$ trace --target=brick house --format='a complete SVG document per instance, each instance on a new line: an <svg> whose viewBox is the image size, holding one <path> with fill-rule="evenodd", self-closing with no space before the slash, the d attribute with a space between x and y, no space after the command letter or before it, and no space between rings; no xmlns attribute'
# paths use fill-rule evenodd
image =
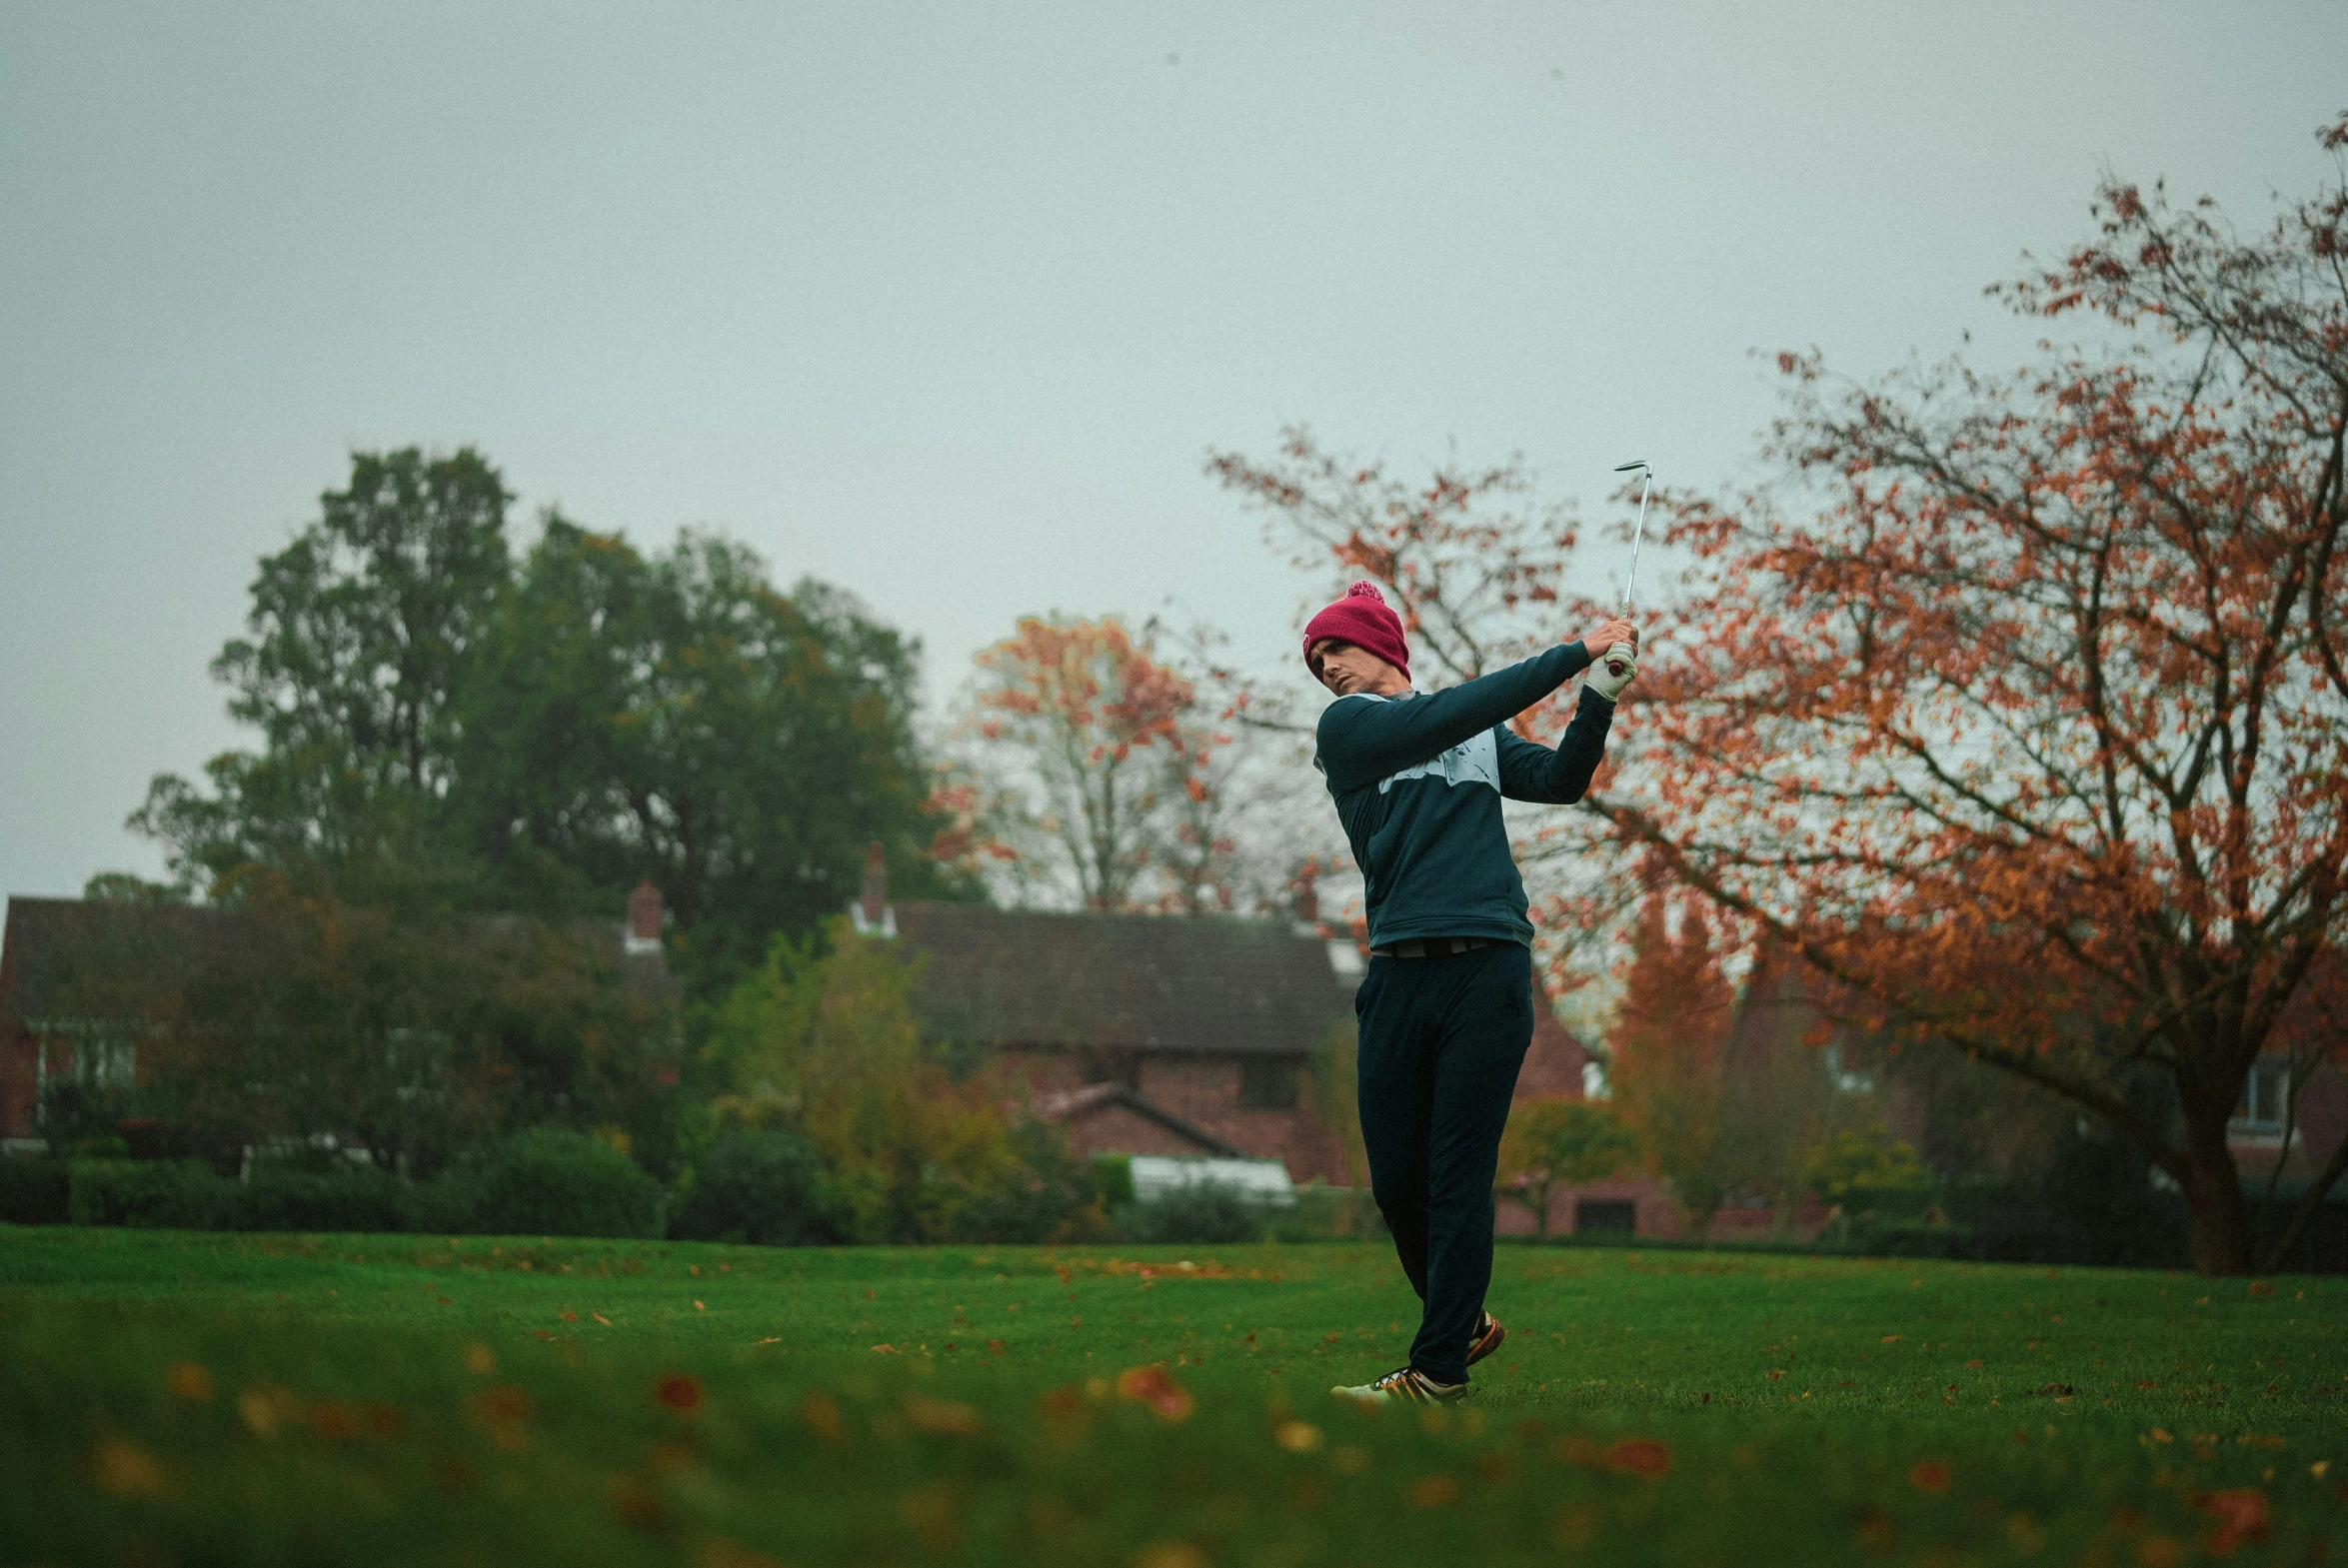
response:
<svg viewBox="0 0 2348 1568"><path fill-rule="evenodd" d="M1349 1170L1343 1141L1315 1108L1314 1054L1351 1029L1351 998L1365 967L1353 941L1328 938L1309 922L1257 918L1044 913L947 902L891 903L878 859L868 862L864 895L850 913L858 930L902 943L920 962L913 999L925 1033L999 1054L1033 1112L1065 1124L1077 1151L1281 1159L1293 1180L1350 1186L1366 1176ZM1543 1008L1517 1094L1579 1093L1584 1054Z"/></svg>
<svg viewBox="0 0 2348 1568"><path fill-rule="evenodd" d="M37 1139L40 1096L51 1082L68 1079L103 1088L130 1088L140 1080L139 1042L125 1020L136 1015L139 995L170 986L174 977L220 958L223 943L236 940L236 914L203 906L10 896L0 934L0 1139ZM647 880L631 895L629 920L579 921L575 931L602 949L630 988L668 994L674 989L662 948L663 906L658 892Z"/></svg>

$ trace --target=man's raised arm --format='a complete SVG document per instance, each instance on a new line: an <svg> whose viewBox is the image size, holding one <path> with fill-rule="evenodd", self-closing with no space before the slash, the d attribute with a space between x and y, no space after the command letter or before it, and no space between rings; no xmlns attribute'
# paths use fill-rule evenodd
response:
<svg viewBox="0 0 2348 1568"><path fill-rule="evenodd" d="M1554 647L1530 659L1444 691L1400 702L1347 697L1329 705L1316 728L1317 756L1333 789L1354 788L1427 761L1533 706L1592 663L1590 654L1579 641Z"/></svg>
<svg viewBox="0 0 2348 1568"><path fill-rule="evenodd" d="M1503 729L1498 735L1498 761L1501 793L1506 798L1538 803L1571 804L1583 798L1597 765L1602 761L1615 705L1593 688L1584 687L1573 718L1553 751Z"/></svg>

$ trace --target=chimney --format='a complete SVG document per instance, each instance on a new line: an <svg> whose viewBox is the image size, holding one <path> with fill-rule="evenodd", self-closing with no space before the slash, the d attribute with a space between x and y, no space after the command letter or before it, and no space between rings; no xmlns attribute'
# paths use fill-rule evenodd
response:
<svg viewBox="0 0 2348 1568"><path fill-rule="evenodd" d="M893 909L889 904L884 845L879 840L869 846L863 876L861 896L851 909L852 922L858 933L893 938L898 934Z"/></svg>
<svg viewBox="0 0 2348 1568"><path fill-rule="evenodd" d="M1298 867L1290 883L1294 890L1292 906L1293 917L1299 926L1316 932L1319 918L1316 882L1321 869L1317 860L1307 859Z"/></svg>
<svg viewBox="0 0 2348 1568"><path fill-rule="evenodd" d="M655 884L648 877L641 880L630 896L628 930L623 949L631 956L660 952L664 915L662 898Z"/></svg>

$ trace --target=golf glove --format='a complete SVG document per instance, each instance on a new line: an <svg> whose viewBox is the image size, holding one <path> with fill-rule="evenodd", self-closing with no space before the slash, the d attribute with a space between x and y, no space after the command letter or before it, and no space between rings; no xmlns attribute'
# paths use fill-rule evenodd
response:
<svg viewBox="0 0 2348 1568"><path fill-rule="evenodd" d="M1614 702L1635 676L1635 646L1627 642L1617 642L1591 666L1587 686L1609 702Z"/></svg>

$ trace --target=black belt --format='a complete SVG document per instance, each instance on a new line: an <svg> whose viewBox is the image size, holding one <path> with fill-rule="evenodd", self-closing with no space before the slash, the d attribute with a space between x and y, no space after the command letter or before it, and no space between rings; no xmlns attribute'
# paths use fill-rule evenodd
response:
<svg viewBox="0 0 2348 1568"><path fill-rule="evenodd" d="M1454 936L1406 939L1369 948L1373 957L1405 958L1440 957L1498 944L1494 938Z"/></svg>

